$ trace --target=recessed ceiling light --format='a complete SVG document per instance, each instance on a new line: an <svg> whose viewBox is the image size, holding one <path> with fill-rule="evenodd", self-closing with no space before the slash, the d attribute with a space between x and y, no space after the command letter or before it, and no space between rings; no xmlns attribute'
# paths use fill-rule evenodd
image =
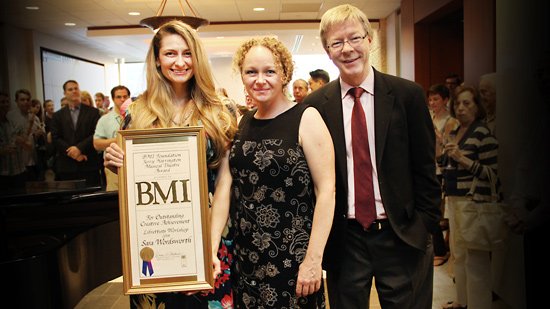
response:
<svg viewBox="0 0 550 309"><path fill-rule="evenodd" d="M139 16L140 14L140 12L129 12L128 14L132 16Z"/></svg>
<svg viewBox="0 0 550 309"><path fill-rule="evenodd" d="M70 22L68 22L63 25L67 26L74 26L77 24Z"/></svg>
<svg viewBox="0 0 550 309"><path fill-rule="evenodd" d="M260 7L253 8L253 11L260 12L261 11L265 11L265 8L261 7Z"/></svg>
<svg viewBox="0 0 550 309"><path fill-rule="evenodd" d="M215 38L219 39L223 39L226 37L222 36L218 36Z"/></svg>
<svg viewBox="0 0 550 309"><path fill-rule="evenodd" d="M39 7L37 6L26 6L25 8L28 10L39 10Z"/></svg>

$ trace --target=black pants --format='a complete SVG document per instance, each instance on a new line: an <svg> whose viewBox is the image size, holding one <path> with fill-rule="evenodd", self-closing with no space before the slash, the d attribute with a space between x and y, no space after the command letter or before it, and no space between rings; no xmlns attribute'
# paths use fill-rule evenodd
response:
<svg viewBox="0 0 550 309"><path fill-rule="evenodd" d="M374 279L381 307L387 309L397 309L408 308L431 309L432 305L433 285L433 248L430 240L425 252L405 244L390 227L377 231L364 231L361 226L349 224L347 231L346 247L341 257L341 267L337 280L337 287L336 306L332 307L333 301L331 297L331 280L328 285L331 309L343 309L368 308L371 288Z"/></svg>

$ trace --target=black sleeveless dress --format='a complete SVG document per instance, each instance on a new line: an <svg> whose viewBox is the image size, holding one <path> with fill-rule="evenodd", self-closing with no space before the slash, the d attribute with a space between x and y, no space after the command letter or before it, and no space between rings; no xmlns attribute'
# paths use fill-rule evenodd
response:
<svg viewBox="0 0 550 309"><path fill-rule="evenodd" d="M299 127L302 115L307 106L298 104L273 119L254 119L254 110L243 116L230 153L229 163L233 180L232 189L231 216L232 226L236 227L234 241L234 259L231 271L235 308L325 308L323 287L316 293L305 298L297 298L295 290L299 267L306 253L311 231L315 204L313 186L310 171L298 139Z"/></svg>

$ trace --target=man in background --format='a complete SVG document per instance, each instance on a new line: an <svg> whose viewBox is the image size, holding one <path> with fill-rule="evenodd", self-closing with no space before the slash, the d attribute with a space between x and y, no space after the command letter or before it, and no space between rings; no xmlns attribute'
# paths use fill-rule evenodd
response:
<svg viewBox="0 0 550 309"><path fill-rule="evenodd" d="M69 100L65 97L64 97L60 99L60 109L61 109L69 105Z"/></svg>
<svg viewBox="0 0 550 309"><path fill-rule="evenodd" d="M101 165L100 156L93 146L93 136L98 119L100 118L99 111L95 108L81 104L81 95L78 83L73 80L68 80L63 85L64 96L67 98L68 105L64 107L55 113L52 120L52 140L56 150L55 170L56 180L71 180L86 179L86 186L100 186L100 169Z"/></svg>
<svg viewBox="0 0 550 309"><path fill-rule="evenodd" d="M330 78L328 72L322 69L316 69L316 70L309 72L310 78L308 82L310 90L312 92L322 87L327 84L330 80Z"/></svg>
<svg viewBox="0 0 550 309"><path fill-rule="evenodd" d="M293 94L296 103L301 103L308 94L308 83L303 79L298 79L294 81L293 86Z"/></svg>
<svg viewBox="0 0 550 309"><path fill-rule="evenodd" d="M114 106L113 110L101 117L97 123L94 136L93 143L94 148L98 151L103 152L112 142L116 142L116 135L120 127L123 120L120 110L123 103L130 98L130 91L126 86L119 85L112 88L111 93L115 106ZM118 190L118 176L107 168L104 168L106 179L106 191L114 191Z"/></svg>
<svg viewBox="0 0 550 309"><path fill-rule="evenodd" d="M16 108L8 112L7 118L16 131L18 135L16 139L16 150L21 161L26 166L25 177L25 181L35 181L38 177L36 170L36 165L37 157L35 145L35 137L46 135L45 132L38 117L33 113L31 111L31 94L29 90L25 89L18 89L15 94Z"/></svg>
<svg viewBox="0 0 550 309"><path fill-rule="evenodd" d="M451 73L445 77L445 85L449 90L452 98L453 96L454 98L456 88L462 84L461 80L457 73Z"/></svg>

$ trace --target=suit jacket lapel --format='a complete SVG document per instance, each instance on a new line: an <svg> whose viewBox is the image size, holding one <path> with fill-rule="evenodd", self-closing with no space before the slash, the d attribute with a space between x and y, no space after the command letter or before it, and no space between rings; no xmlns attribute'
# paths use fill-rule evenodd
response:
<svg viewBox="0 0 550 309"><path fill-rule="evenodd" d="M391 93L392 91L391 87L387 84L383 74L375 70L374 71L374 89L375 97L374 101L375 121L375 132L376 156L377 166L379 167L383 156L386 143L387 132L391 121L391 117L394 105L394 97Z"/></svg>

